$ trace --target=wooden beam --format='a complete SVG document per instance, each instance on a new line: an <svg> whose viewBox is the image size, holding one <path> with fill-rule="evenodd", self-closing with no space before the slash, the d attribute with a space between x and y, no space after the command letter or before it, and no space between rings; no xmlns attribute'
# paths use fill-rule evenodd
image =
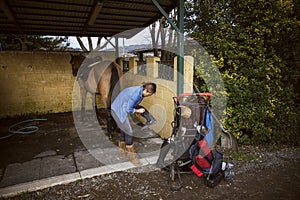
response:
<svg viewBox="0 0 300 200"><path fill-rule="evenodd" d="M14 22L15 20L15 18L11 10L7 4L5 0L0 0L0 7L4 12L9 21Z"/></svg>
<svg viewBox="0 0 300 200"><path fill-rule="evenodd" d="M3 11L6 16L10 22L13 22L20 33L21 34L22 34L22 30L12 10L9 6L5 0L0 0L0 7Z"/></svg>
<svg viewBox="0 0 300 200"><path fill-rule="evenodd" d="M89 17L88 21L88 25L91 26L93 25L96 20L96 19L100 12L102 8L103 4L103 3L98 1L97 0L96 5L94 5L93 9Z"/></svg>
<svg viewBox="0 0 300 200"><path fill-rule="evenodd" d="M83 35L85 35L87 31L89 26L92 26L95 22L101 10L103 5L103 1L95 0L91 11L88 17L86 24L84 26L83 31Z"/></svg>

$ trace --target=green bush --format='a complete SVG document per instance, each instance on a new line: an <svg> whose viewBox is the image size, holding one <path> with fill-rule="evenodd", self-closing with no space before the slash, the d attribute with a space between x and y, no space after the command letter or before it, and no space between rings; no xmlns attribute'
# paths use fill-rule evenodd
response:
<svg viewBox="0 0 300 200"><path fill-rule="evenodd" d="M201 1L193 1L194 5L187 3L187 30L193 38L197 39L212 56L222 75L225 84L227 100L225 127L234 133L240 143L249 144L286 144L299 145L300 139L298 132L299 128L299 98L299 71L300 65L299 61L300 53L300 23L297 14L297 5L294 1L264 0L247 0L245 1L220 1L208 4ZM200 81L203 75L196 71L196 78ZM201 87L210 90L207 86Z"/></svg>

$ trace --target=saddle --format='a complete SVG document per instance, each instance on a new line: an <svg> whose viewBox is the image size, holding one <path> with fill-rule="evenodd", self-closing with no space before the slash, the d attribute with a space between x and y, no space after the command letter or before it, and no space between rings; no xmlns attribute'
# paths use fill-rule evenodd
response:
<svg viewBox="0 0 300 200"><path fill-rule="evenodd" d="M86 58L83 62L78 71L78 78L82 79L83 81L87 81L89 74L93 67L97 64L101 62L101 59L100 61L96 58Z"/></svg>

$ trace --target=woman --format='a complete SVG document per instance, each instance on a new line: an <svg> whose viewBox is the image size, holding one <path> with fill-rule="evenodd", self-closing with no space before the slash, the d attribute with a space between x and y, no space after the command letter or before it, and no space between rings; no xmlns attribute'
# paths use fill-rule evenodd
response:
<svg viewBox="0 0 300 200"><path fill-rule="evenodd" d="M152 116L143 107L139 106L144 97L148 97L155 93L156 93L156 84L151 82L143 84L142 86L134 86L126 88L122 91L120 93L115 99L111 105L112 115L121 131L120 134L120 139L118 144L120 152L120 158L124 158L128 156L132 163L137 166L140 166L141 164L137 157L135 147L134 147L132 134L133 132L131 125L130 126L129 114L137 113L145 116ZM147 121L149 125L149 120L147 120ZM156 120L153 119L152 122Z"/></svg>

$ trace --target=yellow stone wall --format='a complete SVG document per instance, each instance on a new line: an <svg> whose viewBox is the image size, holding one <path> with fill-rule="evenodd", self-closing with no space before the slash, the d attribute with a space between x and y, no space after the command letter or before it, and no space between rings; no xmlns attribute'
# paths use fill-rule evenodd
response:
<svg viewBox="0 0 300 200"><path fill-rule="evenodd" d="M8 52L0 52L0 119L7 116L24 115L34 113L54 113L70 111L71 109L71 100L73 84L75 79L72 75L71 67L69 63L70 59L70 53L63 53L59 52L55 53L41 52Z"/></svg>
<svg viewBox="0 0 300 200"><path fill-rule="evenodd" d="M156 132L163 138L168 138L172 132L172 128L171 124L174 118L174 104L173 97L176 97L177 89L177 82L165 80L157 78L158 74L158 66L157 61L160 60L156 57L146 57L147 72L147 76L142 76L137 74L137 65L135 65L137 58L134 57L129 59L130 67L129 72L125 73L123 77L122 84L122 88L123 88L135 85L142 85L143 82L153 82L157 84L157 93L149 97L143 99L142 105L150 111L157 120L159 122L154 126L150 126ZM193 59L190 55L185 57L184 76L184 92L193 92ZM176 63L177 57L174 60L174 78L177 79L177 68ZM140 119L143 120L143 118Z"/></svg>
<svg viewBox="0 0 300 200"><path fill-rule="evenodd" d="M69 112L73 110L79 110L81 101L77 82L73 76L70 63L70 52L9 52L5 51L0 53L0 118L38 113L52 113ZM125 73L121 81L122 88L137 85L142 85L142 82L147 82L151 81L157 83L157 93L149 98L145 98L142 104L156 117L158 121L157 125L152 127L161 137L166 138L170 136L171 132L171 123L173 119L173 115L174 107L173 98L176 94L177 83L173 81L169 81L157 78L158 74L158 70L157 57L147 57L147 76L141 76L137 74L135 58L130 58L130 71ZM185 69L184 92L192 92L192 85L193 81L192 76L193 70L192 57L185 57ZM87 95L86 109L91 109L91 95ZM104 59L113 59L114 53L106 53ZM174 76L176 80L176 66L175 65ZM97 100L99 107L99 97Z"/></svg>

